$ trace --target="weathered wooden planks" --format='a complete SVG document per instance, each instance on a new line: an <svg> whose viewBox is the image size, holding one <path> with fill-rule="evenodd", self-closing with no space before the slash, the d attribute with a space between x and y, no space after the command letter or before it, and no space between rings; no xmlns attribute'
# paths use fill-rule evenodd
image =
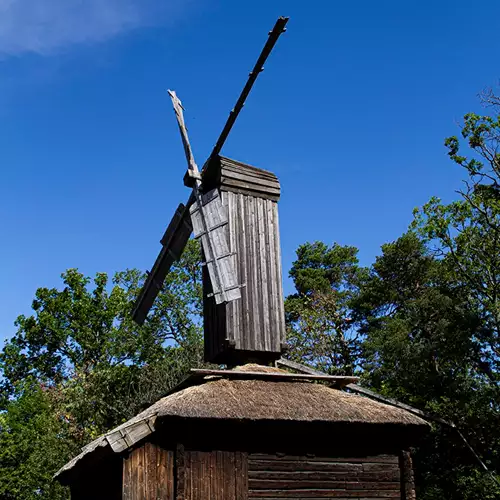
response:
<svg viewBox="0 0 500 500"><path fill-rule="evenodd" d="M275 175L271 172L264 170L227 158L219 156L213 159L208 169L204 172L203 179L203 183L206 189L217 187L223 190L268 199L276 202L280 196L280 186L279 181Z"/></svg>
<svg viewBox="0 0 500 500"><path fill-rule="evenodd" d="M248 462L249 472L249 498L269 499L288 498L317 499L322 498L351 499L386 498L401 499L401 493L400 472L399 468L398 457L390 455L371 457L336 458L328 457L302 456L283 456L259 454L250 454Z"/></svg>
<svg viewBox="0 0 500 500"><path fill-rule="evenodd" d="M271 200L227 191L222 191L223 205L228 208L229 223L227 227L230 252L235 254L237 274L237 281L244 285L241 289L241 299L219 306L211 299L205 300L205 335L206 357L209 361L223 362L232 356L241 362L247 359L261 359L262 354L266 360L279 358L285 342L284 301L282 283L282 272L277 203ZM204 296L210 295L211 285L204 279ZM227 343L221 350L221 335Z"/></svg>
<svg viewBox="0 0 500 500"><path fill-rule="evenodd" d="M129 455L123 460L123 485L122 490L123 496L123 500L174 500L174 455L172 451L165 450L153 443L147 442L141 446L131 451Z"/></svg>
<svg viewBox="0 0 500 500"><path fill-rule="evenodd" d="M186 450L184 456L184 473L185 483L183 496L177 496L177 500L223 500L244 500L248 499L247 464L247 457L246 453L235 451L190 451Z"/></svg>
<svg viewBox="0 0 500 500"><path fill-rule="evenodd" d="M209 272L211 287L217 304L239 299L241 295L236 273L235 256L229 249L226 227L228 223L228 211L227 206L223 206L217 188L199 197L199 201L191 206L190 211L193 230L195 238L200 239L206 260L205 264Z"/></svg>

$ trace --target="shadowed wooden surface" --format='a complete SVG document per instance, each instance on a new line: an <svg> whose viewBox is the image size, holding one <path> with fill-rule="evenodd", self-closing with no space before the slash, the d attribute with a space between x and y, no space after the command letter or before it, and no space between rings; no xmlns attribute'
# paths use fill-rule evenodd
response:
<svg viewBox="0 0 500 500"><path fill-rule="evenodd" d="M209 296L212 292L212 284L204 273L204 295L205 354L208 361L231 364L253 361L268 361L279 358L284 347L286 335L285 328L281 257L277 200L280 194L279 180L272 173L225 158L219 158L207 173L206 189L216 186L221 192L223 205L227 210L229 221L227 230L230 253L235 253L237 282L243 285L241 289L241 299L225 304L217 305Z"/></svg>

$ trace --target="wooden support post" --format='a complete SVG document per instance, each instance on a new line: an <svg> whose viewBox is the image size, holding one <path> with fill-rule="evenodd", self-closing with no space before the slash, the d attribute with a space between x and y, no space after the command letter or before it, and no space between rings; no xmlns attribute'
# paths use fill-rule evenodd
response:
<svg viewBox="0 0 500 500"><path fill-rule="evenodd" d="M399 463L401 475L401 500L416 500L414 478L411 454L409 450L404 450L400 452Z"/></svg>

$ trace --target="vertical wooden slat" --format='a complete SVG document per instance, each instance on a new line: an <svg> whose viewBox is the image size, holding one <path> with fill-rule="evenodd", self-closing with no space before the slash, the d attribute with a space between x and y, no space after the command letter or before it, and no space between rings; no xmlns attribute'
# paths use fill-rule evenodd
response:
<svg viewBox="0 0 500 500"><path fill-rule="evenodd" d="M131 458L129 454L128 456L124 457L123 462L123 467L122 494L123 500L132 500L132 476L131 478L132 473Z"/></svg>
<svg viewBox="0 0 500 500"><path fill-rule="evenodd" d="M158 470L157 463L157 457L158 447L154 444L148 442L144 444L145 454L145 499L150 500L156 500L157 488L158 481L157 470Z"/></svg>
<svg viewBox="0 0 500 500"><path fill-rule="evenodd" d="M250 292L248 280L248 273L246 247L248 234L247 233L247 226L245 222L248 210L246 202L246 197L240 194L237 194L238 200L238 213L233 215L238 219L238 224L237 228L239 232L239 236L238 240L239 244L237 251L238 252L237 257L239 259L240 267L240 278L246 285L242 290L242 319L240 339L242 340L242 349L247 350L249 349L250 316L251 314L249 296Z"/></svg>
<svg viewBox="0 0 500 500"><path fill-rule="evenodd" d="M163 500L174 500L173 491L173 453L170 451L162 449L158 447L156 456L157 460L157 498Z"/></svg>
<svg viewBox="0 0 500 500"><path fill-rule="evenodd" d="M246 460L246 454L242 452L235 452L235 464L234 468L235 484L235 498L238 500L246 500L248 497L248 474Z"/></svg>
<svg viewBox="0 0 500 500"><path fill-rule="evenodd" d="M255 258L257 247L256 243L257 231L255 221L255 199L252 197L247 197L248 209L247 218L246 222L249 228L249 232L247 240L249 239L246 249L247 253L247 259L248 271L249 293L251 301L250 306L250 316L251 322L250 326L249 347L253 350L261 350L259 326L259 297L257 292L258 272L258 263Z"/></svg>
<svg viewBox="0 0 500 500"><path fill-rule="evenodd" d="M226 306L227 308L232 310L234 314L228 314L226 318L227 336L228 339L237 341L238 330L235 324L235 321L238 316L238 305L241 299L229 302ZM228 217L228 228L227 226L229 252L235 252L235 217ZM234 210L234 206L232 193L226 192L221 192L222 203L228 214L232 214ZM236 282L240 284L237 259L232 259L235 266L234 270L236 274Z"/></svg>
<svg viewBox="0 0 500 500"><path fill-rule="evenodd" d="M225 499L226 491L226 486L223 473L225 464L224 459L224 454L221 450L216 452L217 457L217 461L218 491L219 498L223 500Z"/></svg>
<svg viewBox="0 0 500 500"><path fill-rule="evenodd" d="M271 350L271 340L269 320L269 293L267 268L269 259L273 257L268 252L266 245L266 231L267 227L265 215L265 206L266 200L262 199L257 199L258 205L257 215L259 232L258 230L259 260L259 282L261 293L261 299L259 303L260 316L261 320L260 329L262 331L264 348L267 352Z"/></svg>
<svg viewBox="0 0 500 500"><path fill-rule="evenodd" d="M281 254L280 237L278 229L279 225L277 204L274 202L273 211L274 225L276 229L274 233L274 241L275 245L274 256L277 268L276 269L277 294L278 306L279 306L277 319L279 327L276 332L281 331L281 342L285 342L286 338L285 325L284 300L283 293L283 286L282 267Z"/></svg>
<svg viewBox="0 0 500 500"><path fill-rule="evenodd" d="M187 500L186 491L186 459L184 447L182 444L178 444L176 448L175 459L175 478L176 500Z"/></svg>
<svg viewBox="0 0 500 500"><path fill-rule="evenodd" d="M235 481L235 452L226 452L226 467L225 474L227 475L228 489L228 493L225 500L236 498Z"/></svg>
<svg viewBox="0 0 500 500"><path fill-rule="evenodd" d="M270 306L269 310L270 324L272 335L272 348L275 352L280 350L282 341L280 337L280 332L281 328L279 324L280 320L279 316L276 312L280 310L279 295L278 291L280 286L278 282L277 267L280 263L276 262L275 245L275 241L277 228L275 227L273 214L276 203L269 200L266 201L266 213L268 232L267 231L268 241L269 255L272 255L272 258L268 259L270 282Z"/></svg>
<svg viewBox="0 0 500 500"><path fill-rule="evenodd" d="M199 478L200 490L199 499L210 499L210 482L208 462L209 460L209 452L200 452L199 455L200 466L199 469Z"/></svg>
<svg viewBox="0 0 500 500"><path fill-rule="evenodd" d="M218 491L218 484L217 480L218 476L217 471L218 471L217 464L217 454L214 450L211 454L211 474L210 478L211 486L211 496L212 500L219 500L220 498Z"/></svg>

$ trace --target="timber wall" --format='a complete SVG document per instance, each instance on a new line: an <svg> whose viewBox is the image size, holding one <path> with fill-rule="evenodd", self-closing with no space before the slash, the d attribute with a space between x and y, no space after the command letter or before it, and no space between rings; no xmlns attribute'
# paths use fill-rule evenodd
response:
<svg viewBox="0 0 500 500"><path fill-rule="evenodd" d="M188 450L179 444L175 450L166 450L155 444L146 443L128 454L123 461L123 500L238 500L261 499L265 500L334 498L338 500L364 500L377 498L415 500L411 462L408 452L403 452L399 455L381 455L362 457L321 457L310 455L299 456L267 453L250 453L239 451Z"/></svg>

